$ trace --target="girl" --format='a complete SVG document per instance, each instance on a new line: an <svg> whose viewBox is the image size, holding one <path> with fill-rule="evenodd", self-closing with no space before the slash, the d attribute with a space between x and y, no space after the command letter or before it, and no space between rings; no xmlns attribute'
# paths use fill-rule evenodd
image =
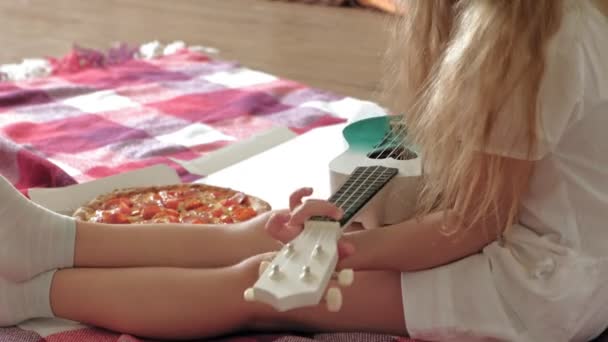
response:
<svg viewBox="0 0 608 342"><path fill-rule="evenodd" d="M37 207L20 196L6 181L0 182L0 275L0 325L10 325L32 317L61 317L136 335L159 338L207 337L245 329L280 329L326 331L361 330L403 335L429 340L584 341L596 337L608 325L608 266L606 215L608 200L608 139L601 138L608 127L608 1L570 0L408 0L406 16L396 28L394 96L415 142L420 145L425 159L425 185L420 199L421 215L416 219L380 228L353 232L343 235L341 266L357 269L355 285L345 289L343 311L334 314L317 307L278 313L264 305L243 301L243 291L256 281L259 263L281 244L293 238L312 214L339 217L340 211L325 201L301 199L312 194L309 188L294 192L289 209L262 216L231 228L157 225L124 227L80 223Z"/></svg>

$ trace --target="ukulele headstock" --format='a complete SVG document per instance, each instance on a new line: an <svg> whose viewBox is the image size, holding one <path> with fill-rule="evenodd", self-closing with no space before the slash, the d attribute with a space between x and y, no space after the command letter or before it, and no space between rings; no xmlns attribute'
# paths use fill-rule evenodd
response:
<svg viewBox="0 0 608 342"><path fill-rule="evenodd" d="M300 307L316 305L320 303L333 274L338 261L337 242L341 233L340 223L333 221L317 221L313 220L306 223L303 231L291 242L285 245L277 254L267 267L262 267L258 281L250 288L245 291L244 296L247 301L256 301L265 303L270 305L278 311L285 311ZM341 296L339 290L331 288L328 292L328 308L333 311L338 310L341 305ZM343 271L340 276L340 282L346 285L352 282L352 271Z"/></svg>

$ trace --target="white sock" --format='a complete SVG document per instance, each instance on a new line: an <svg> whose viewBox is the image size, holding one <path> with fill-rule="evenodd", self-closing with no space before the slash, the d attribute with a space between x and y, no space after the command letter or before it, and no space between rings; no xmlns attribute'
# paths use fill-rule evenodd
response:
<svg viewBox="0 0 608 342"><path fill-rule="evenodd" d="M6 327L13 326L32 318L49 318L54 317L50 302L50 292L52 280L55 272L54 270L39 275L25 282L19 283L14 283L4 279L0 278L0 327Z"/></svg>
<svg viewBox="0 0 608 342"><path fill-rule="evenodd" d="M55 213L30 201L15 189L5 178L0 176L0 276L15 283L30 279L39 274L54 269L72 267L74 255L76 228L75 219Z"/></svg>

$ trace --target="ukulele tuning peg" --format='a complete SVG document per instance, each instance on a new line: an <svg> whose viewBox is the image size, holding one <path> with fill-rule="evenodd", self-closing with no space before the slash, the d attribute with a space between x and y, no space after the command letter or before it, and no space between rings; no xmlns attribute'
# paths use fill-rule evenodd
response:
<svg viewBox="0 0 608 342"><path fill-rule="evenodd" d="M275 264L271 266L270 265L271 270L269 274L269 277L276 280L280 275L280 270L279 265Z"/></svg>
<svg viewBox="0 0 608 342"><path fill-rule="evenodd" d="M295 249L293 243L287 243L285 246L285 252L283 252L287 255L289 255L293 253Z"/></svg>
<svg viewBox="0 0 608 342"><path fill-rule="evenodd" d="M266 261L262 261L260 264L258 272L259 274L260 277L270 265L270 262Z"/></svg>
<svg viewBox="0 0 608 342"><path fill-rule="evenodd" d="M354 271L351 269L344 269L337 273L337 276L338 284L343 287L352 285L354 281Z"/></svg>
<svg viewBox="0 0 608 342"><path fill-rule="evenodd" d="M335 287L331 287L327 292L325 299L327 309L331 312L337 312L341 310L343 300L341 291L337 288Z"/></svg>
<svg viewBox="0 0 608 342"><path fill-rule="evenodd" d="M251 302L255 301L255 292L253 288L249 288L245 290L243 296L246 302Z"/></svg>
<svg viewBox="0 0 608 342"><path fill-rule="evenodd" d="M311 270L309 266L304 266L300 275L300 279L305 280L307 280L311 275Z"/></svg>
<svg viewBox="0 0 608 342"><path fill-rule="evenodd" d="M316 244L314 248L312 254L313 257L317 258L322 257L322 255L324 252L323 248L321 244Z"/></svg>

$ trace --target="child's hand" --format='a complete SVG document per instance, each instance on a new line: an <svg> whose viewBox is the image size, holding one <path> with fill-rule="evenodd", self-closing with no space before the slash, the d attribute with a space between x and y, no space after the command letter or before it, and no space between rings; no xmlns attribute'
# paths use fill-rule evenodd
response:
<svg viewBox="0 0 608 342"><path fill-rule="evenodd" d="M267 232L273 237L281 242L286 243L294 239L302 230L305 222L313 216L326 216L338 220L343 216L342 210L333 204L324 200L308 199L303 204L302 199L307 196L311 195L313 191L311 188L301 188L290 195L290 209L282 211L275 212L267 222L266 227ZM342 259L349 256L354 253L354 245L343 241L339 241L338 246L339 257Z"/></svg>

